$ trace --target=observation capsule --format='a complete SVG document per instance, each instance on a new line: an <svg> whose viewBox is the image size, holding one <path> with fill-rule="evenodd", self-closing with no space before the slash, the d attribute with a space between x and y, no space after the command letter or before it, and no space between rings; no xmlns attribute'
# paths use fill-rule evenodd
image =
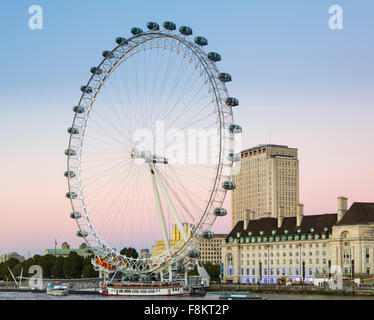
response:
<svg viewBox="0 0 374 320"><path fill-rule="evenodd" d="M203 234L202 234L205 239L210 239L214 238L214 232L210 231L204 231Z"/></svg>
<svg viewBox="0 0 374 320"><path fill-rule="evenodd" d="M106 50L102 52L102 56L106 58L114 58L114 53L110 51Z"/></svg>
<svg viewBox="0 0 374 320"><path fill-rule="evenodd" d="M216 62L221 61L221 57L220 54L219 54L215 52L209 52L207 56L209 60Z"/></svg>
<svg viewBox="0 0 374 320"><path fill-rule="evenodd" d="M236 187L235 183L232 181L225 181L224 183L223 181L222 187L227 190L234 190Z"/></svg>
<svg viewBox="0 0 374 320"><path fill-rule="evenodd" d="M82 215L81 214L80 212L73 212L70 214L70 218L75 219L80 219Z"/></svg>
<svg viewBox="0 0 374 320"><path fill-rule="evenodd" d="M228 157L227 157L229 161L236 162L240 161L241 157L241 154L239 153L229 153Z"/></svg>
<svg viewBox="0 0 374 320"><path fill-rule="evenodd" d="M102 69L101 69L97 67L91 67L90 70L90 72L96 75L98 75L102 74Z"/></svg>
<svg viewBox="0 0 374 320"><path fill-rule="evenodd" d="M168 30L172 31L176 29L176 25L172 22L171 21L167 21L163 23L163 27Z"/></svg>
<svg viewBox="0 0 374 320"><path fill-rule="evenodd" d="M92 91L93 91L91 87L87 86L81 86L80 89L83 93L92 93Z"/></svg>
<svg viewBox="0 0 374 320"><path fill-rule="evenodd" d="M230 82L232 79L231 75L227 73L220 73L218 77L220 81L225 82Z"/></svg>
<svg viewBox="0 0 374 320"><path fill-rule="evenodd" d="M242 130L241 126L240 126L236 124L231 124L229 127L229 132L234 134L239 133L243 132L242 131Z"/></svg>
<svg viewBox="0 0 374 320"><path fill-rule="evenodd" d="M194 38L194 41L197 45L204 46L208 44L208 40L204 37L200 36L198 36Z"/></svg>
<svg viewBox="0 0 374 320"><path fill-rule="evenodd" d="M188 256L191 258L199 258L200 256L200 251L195 249L193 249L188 252Z"/></svg>
<svg viewBox="0 0 374 320"><path fill-rule="evenodd" d="M115 40L118 45L123 45L127 43L127 42L126 38L121 37L117 37Z"/></svg>
<svg viewBox="0 0 374 320"><path fill-rule="evenodd" d="M182 26L179 28L179 32L184 35L192 35L193 32L191 28L186 26Z"/></svg>
<svg viewBox="0 0 374 320"><path fill-rule="evenodd" d="M73 127L69 127L67 130L68 133L73 134L79 134L79 129Z"/></svg>
<svg viewBox="0 0 374 320"><path fill-rule="evenodd" d="M65 171L64 174L64 176L70 178L74 178L75 177L75 173L72 171Z"/></svg>
<svg viewBox="0 0 374 320"><path fill-rule="evenodd" d="M67 149L64 151L65 155L70 156L74 156L76 155L76 151L72 149Z"/></svg>
<svg viewBox="0 0 374 320"><path fill-rule="evenodd" d="M81 106L75 106L74 105L73 110L75 113L79 113L80 114L85 112L85 108Z"/></svg>
<svg viewBox="0 0 374 320"><path fill-rule="evenodd" d="M159 25L157 23L153 22L149 22L147 23L147 27L149 30L158 31L159 29Z"/></svg>
<svg viewBox="0 0 374 320"><path fill-rule="evenodd" d="M78 230L76 233L77 236L80 237L86 237L88 236L88 232L84 230Z"/></svg>
<svg viewBox="0 0 374 320"><path fill-rule="evenodd" d="M237 99L233 97L228 97L225 101L226 105L231 106L231 107L238 106L239 104L239 103L238 99Z"/></svg>
<svg viewBox="0 0 374 320"><path fill-rule="evenodd" d="M131 33L134 35L138 35L144 32L143 31L143 30L137 27L133 27L132 29L131 27Z"/></svg>
<svg viewBox="0 0 374 320"><path fill-rule="evenodd" d="M227 214L227 210L223 208L215 208L214 210L214 214L217 216L226 216Z"/></svg>
<svg viewBox="0 0 374 320"><path fill-rule="evenodd" d="M66 192L66 197L70 199L76 199L77 198L77 194L74 192L68 192L67 194Z"/></svg>

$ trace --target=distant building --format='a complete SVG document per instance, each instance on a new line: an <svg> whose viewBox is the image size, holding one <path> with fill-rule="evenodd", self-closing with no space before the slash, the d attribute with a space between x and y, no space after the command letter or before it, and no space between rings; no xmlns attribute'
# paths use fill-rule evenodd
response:
<svg viewBox="0 0 374 320"><path fill-rule="evenodd" d="M16 259L20 262L22 262L26 259L24 257L15 252L10 252L5 254L4 254L0 256L0 263L5 262L10 259L12 258Z"/></svg>
<svg viewBox="0 0 374 320"><path fill-rule="evenodd" d="M92 255L90 254L92 253L88 252L86 243L82 243L79 247L79 249L70 249L70 245L66 242L63 242L61 248L62 249L45 249L44 251L44 255L51 254L57 256L61 256L65 257L69 256L70 252L76 252L78 255L86 257L87 256Z"/></svg>
<svg viewBox="0 0 374 320"><path fill-rule="evenodd" d="M170 247L172 247L178 244L178 243L182 244L183 242L183 238L181 233L177 225L173 225L172 232L172 238L173 239L169 240ZM162 253L166 250L166 246L164 241L155 241L155 245L152 246L152 256L156 256L161 254ZM183 226L186 233L189 238L190 238L192 225L187 223L183 223Z"/></svg>
<svg viewBox="0 0 374 320"><path fill-rule="evenodd" d="M222 246L223 281L227 283L277 283L279 278L287 278L293 281L311 281L315 278L328 277L329 267L340 269L343 276L350 280L352 270L355 277L373 277L374 273L374 203L353 203L347 211L347 198L339 197L337 214L303 215L303 206L299 204L296 216L283 215L282 211L278 213L278 217L263 217L259 219L250 219L249 212L243 220L237 222Z"/></svg>
<svg viewBox="0 0 374 320"><path fill-rule="evenodd" d="M88 247L86 243L82 243L79 247L79 249L87 249Z"/></svg>
<svg viewBox="0 0 374 320"><path fill-rule="evenodd" d="M70 249L70 245L66 242L63 242L61 248L64 249Z"/></svg>
<svg viewBox="0 0 374 320"><path fill-rule="evenodd" d="M140 258L149 258L151 256L149 252L149 249L141 249L140 252Z"/></svg>
<svg viewBox="0 0 374 320"><path fill-rule="evenodd" d="M225 244L226 240L227 234L215 234L213 239L204 239L204 238L201 240L199 249L200 251L200 261L203 263L207 263L209 262L213 264L221 264L221 248L222 244Z"/></svg>

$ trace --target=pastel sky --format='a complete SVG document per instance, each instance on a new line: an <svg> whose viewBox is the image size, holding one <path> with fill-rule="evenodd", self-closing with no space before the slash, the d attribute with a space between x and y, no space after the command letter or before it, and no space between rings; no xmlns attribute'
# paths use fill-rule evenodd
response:
<svg viewBox="0 0 374 320"><path fill-rule="evenodd" d="M64 196L68 186L63 176L66 165L66 158L63 153L69 140L66 131L72 120L72 106L76 104L80 96L79 88L89 77L89 68L99 63L102 50L112 48L117 36L128 36L133 25L144 28L148 21L162 22L168 20L191 26L193 30L209 39L209 49L219 52L222 56L219 68L230 73L234 80L228 85L229 93L240 100L240 105L235 111L234 118L244 129L243 148L265 143L283 144L299 149L300 169L300 199L304 206L305 214L336 212L338 195L347 195L350 204L355 201L373 201L374 157L374 41L374 4L372 0L343 1L339 0L227 1L208 0L170 1L66 0L62 1L40 0L3 0L0 7L1 70L0 135L1 139L0 252L16 251L24 255L42 253L44 249L53 247L55 237L59 244L66 240L75 248L81 241L75 237L76 225L69 217L70 207ZM29 8L33 3L43 7L44 21L43 30L32 30L28 28ZM343 8L343 30L331 30L328 25L329 17L328 8L335 3ZM217 224L215 231L227 233L230 229L230 217L226 217Z"/></svg>

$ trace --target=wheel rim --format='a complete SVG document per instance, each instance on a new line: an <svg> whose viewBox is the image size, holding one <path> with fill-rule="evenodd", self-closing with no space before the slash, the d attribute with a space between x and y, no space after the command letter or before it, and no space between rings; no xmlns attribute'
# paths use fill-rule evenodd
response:
<svg viewBox="0 0 374 320"><path fill-rule="evenodd" d="M228 95L224 82L220 80L218 68L201 47L191 42L187 37L178 35L168 31L147 31L129 38L126 43L118 45L111 51L105 52L106 56L98 66L84 88L78 106L85 110L81 113L76 112L71 128L76 128L79 132L70 134L68 150L74 150L76 155L68 155L67 170L75 173L74 177L68 176L69 193L76 192L76 198L70 199L73 211L80 213L82 219L76 219L80 234L97 256L101 256L109 263L123 271L151 272L187 258L187 249L196 247L200 235L205 231L210 231L216 217L213 210L217 207L221 207L227 191L221 186L223 181L229 179L232 163L226 158L233 150L233 138L227 128L233 123L232 108L224 103ZM200 206L201 213L193 215L190 222L192 222L191 235L187 241L180 241L174 245L177 250L146 259L135 259L122 256L116 251L112 239L107 244L108 230L104 231L105 220L94 214L95 208L91 203L89 182L94 180L94 176L87 175L86 161L93 161L92 154L97 151L106 149L105 157L109 154L109 149L116 157L111 161L117 161L116 165L128 166L128 162L123 162L121 157L130 150L120 151L113 141L122 142L130 139L134 129L129 129L142 119L134 112L130 122L122 127L123 131L113 137L113 131L121 132L115 125L108 130L108 122L98 110L105 110L99 106L108 106L112 104L109 97L114 97L108 88L112 87L113 92L125 92L115 88L118 81L112 81L127 62L134 57L138 58L136 67L133 59L133 67L138 70L139 56L147 51L164 49L176 53L174 57L179 56L193 64L200 74L212 101L205 108L214 107L216 128L218 135L216 161L211 178L210 190L205 196L205 203L193 206L191 199L185 213ZM171 197L176 204L179 198L181 204L178 209L182 212L181 208L187 196L182 200L182 187L188 190L179 179L187 176L177 163L170 171L170 165L165 166L157 165L158 174L165 184L180 186ZM149 113L144 113L142 128L150 129L150 125L155 123L152 113L155 108L149 109ZM157 109L156 115L162 119L172 114L172 104L169 109L161 107ZM100 127L105 138L95 149L93 142L98 143L100 139L92 133ZM138 91L138 87L130 89L128 82L124 81L124 86L128 91L127 102L131 101L130 92ZM116 226L108 217L106 228L113 233ZM132 170L143 170L142 182L146 180L145 174L150 172L139 167L127 167ZM144 73L151 72L147 67L150 60L144 59ZM106 158L96 159L102 171ZM121 111L134 111L133 103L127 103L128 108ZM139 114L146 110L146 104L143 99ZM115 103L111 107L112 117L116 108ZM123 107L120 94L117 103ZM130 143L127 148L132 149L137 146ZM143 192L139 187L135 193L139 194ZM172 195L173 186L167 186ZM178 83L178 77L175 77L173 84ZM173 93L175 86L168 89ZM201 104L193 104L197 109ZM179 71L184 69L179 64ZM110 136L112 144L107 140ZM161 87L156 92L160 94ZM194 120L194 115L188 120ZM127 193L127 198L133 194ZM109 165L109 160L104 166ZM123 219L122 224L127 224ZM134 96L139 97L138 92ZM121 230L117 229L119 235Z"/></svg>

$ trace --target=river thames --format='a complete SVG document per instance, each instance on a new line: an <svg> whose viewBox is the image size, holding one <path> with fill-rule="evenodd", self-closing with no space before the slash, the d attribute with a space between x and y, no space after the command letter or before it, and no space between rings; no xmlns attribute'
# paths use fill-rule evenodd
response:
<svg viewBox="0 0 374 320"><path fill-rule="evenodd" d="M220 295L218 294L208 294L204 297L129 297L115 297L96 295L71 294L67 296L51 296L44 293L20 292L0 292L0 300L171 300L169 299L177 300L193 300L197 301L202 300L218 300ZM308 295L278 294L261 294L260 296L265 298L268 300L374 300L374 296L339 296L317 295Z"/></svg>

